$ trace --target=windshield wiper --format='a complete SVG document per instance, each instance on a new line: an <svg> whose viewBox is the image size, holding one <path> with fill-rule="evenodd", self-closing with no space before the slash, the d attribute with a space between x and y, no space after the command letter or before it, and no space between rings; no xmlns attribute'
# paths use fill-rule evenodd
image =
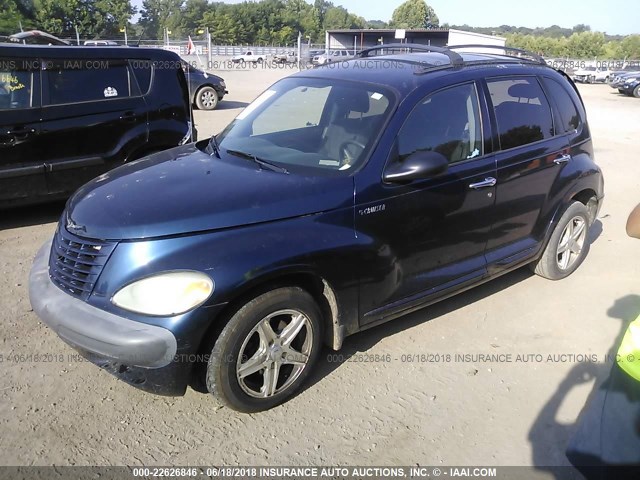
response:
<svg viewBox="0 0 640 480"><path fill-rule="evenodd" d="M285 174L289 174L289 171L285 168L260 158L253 154L236 150L227 150L228 154L248 159L254 162L263 168L266 168L272 171L280 172Z"/></svg>
<svg viewBox="0 0 640 480"><path fill-rule="evenodd" d="M217 158L221 158L220 155L220 149L215 135L212 135L207 148L207 153L211 154L211 153L215 154Z"/></svg>

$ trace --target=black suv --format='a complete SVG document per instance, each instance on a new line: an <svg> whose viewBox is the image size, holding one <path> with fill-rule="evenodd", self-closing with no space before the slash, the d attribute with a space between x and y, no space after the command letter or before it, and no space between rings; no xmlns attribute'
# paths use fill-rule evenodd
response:
<svg viewBox="0 0 640 480"><path fill-rule="evenodd" d="M305 71L279 81L255 100L217 137L163 152L117 169L82 187L69 201L53 239L39 250L30 274L30 296L34 311L61 337L93 361L133 385L157 393L182 395L188 384L206 389L230 407L247 412L270 408L290 397L307 377L324 344L338 351L347 336L416 310L522 266L531 265L537 274L556 281L572 273L588 254L588 227L594 222L603 199L603 177L593 158L593 147L583 103L572 81L537 57L517 57L403 45L396 48L430 51L371 57L376 48L337 68L327 67Z"/></svg>
<svg viewBox="0 0 640 480"><path fill-rule="evenodd" d="M192 135L191 104L179 57L173 53L157 49L106 47L0 46L0 207L39 202L52 197L66 197L81 185L114 167L154 152L177 146L190 140Z"/></svg>

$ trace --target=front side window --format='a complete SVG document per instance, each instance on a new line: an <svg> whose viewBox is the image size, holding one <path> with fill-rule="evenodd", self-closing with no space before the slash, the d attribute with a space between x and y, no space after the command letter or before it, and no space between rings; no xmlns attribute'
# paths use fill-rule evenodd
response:
<svg viewBox="0 0 640 480"><path fill-rule="evenodd" d="M33 77L34 73L21 67L20 63L14 59L0 59L0 110L17 110L31 108L33 104Z"/></svg>
<svg viewBox="0 0 640 480"><path fill-rule="evenodd" d="M47 81L49 98L48 105L55 105L104 100L108 100L132 96L130 82L129 71L126 63L122 62L106 61L66 60L53 62L52 67L47 70Z"/></svg>
<svg viewBox="0 0 640 480"><path fill-rule="evenodd" d="M275 163L289 169L298 167L316 171L349 173L363 163L377 140L392 109L394 96L383 87L338 80L301 78L284 79L273 86L254 101L218 137L222 152L232 152L230 156L238 156L239 152Z"/></svg>
<svg viewBox="0 0 640 480"><path fill-rule="evenodd" d="M536 77L519 77L515 78L488 80L488 86L498 126L498 131L502 150L508 149L532 143L549 138L554 135L553 121L550 106Z"/></svg>
<svg viewBox="0 0 640 480"><path fill-rule="evenodd" d="M453 87L435 93L422 100L414 109L407 119L398 136L398 151L400 162L417 151L434 151L444 155L451 164L483 155L482 136L482 129L478 97L475 84L471 83Z"/></svg>

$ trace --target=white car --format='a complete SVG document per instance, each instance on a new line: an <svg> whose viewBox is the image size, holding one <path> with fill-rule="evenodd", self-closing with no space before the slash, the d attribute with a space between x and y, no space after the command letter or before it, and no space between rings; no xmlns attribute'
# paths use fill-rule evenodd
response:
<svg viewBox="0 0 640 480"><path fill-rule="evenodd" d="M612 72L608 69L603 69L593 66L588 66L578 70L573 74L573 78L575 82L586 83L607 82Z"/></svg>
<svg viewBox="0 0 640 480"><path fill-rule="evenodd" d="M259 55L255 54L251 51L247 51L241 55L239 55L232 57L232 62L237 63L262 63L267 60L267 55Z"/></svg>
<svg viewBox="0 0 640 480"><path fill-rule="evenodd" d="M322 65L333 62L338 61L343 61L348 60L354 57L355 53L353 51L345 50L334 50L314 57L312 61L313 65Z"/></svg>

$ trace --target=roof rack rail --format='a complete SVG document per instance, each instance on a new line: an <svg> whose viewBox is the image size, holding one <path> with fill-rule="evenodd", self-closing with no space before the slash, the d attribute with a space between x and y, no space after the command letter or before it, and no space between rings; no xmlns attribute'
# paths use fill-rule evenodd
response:
<svg viewBox="0 0 640 480"><path fill-rule="evenodd" d="M504 52L510 52L527 55L537 62L546 65L546 62L542 56L526 50L517 48L497 45L471 44L466 44L462 45L456 45L445 47L451 50L466 48L477 48L490 49L501 50Z"/></svg>
<svg viewBox="0 0 640 480"><path fill-rule="evenodd" d="M366 58L370 52L387 49L394 49L417 50L436 53L441 53L449 58L451 66L462 66L464 63L462 56L446 47L437 47L428 45L407 43L408 44L400 43L390 43L392 44L381 45L364 49L357 55L363 58Z"/></svg>

